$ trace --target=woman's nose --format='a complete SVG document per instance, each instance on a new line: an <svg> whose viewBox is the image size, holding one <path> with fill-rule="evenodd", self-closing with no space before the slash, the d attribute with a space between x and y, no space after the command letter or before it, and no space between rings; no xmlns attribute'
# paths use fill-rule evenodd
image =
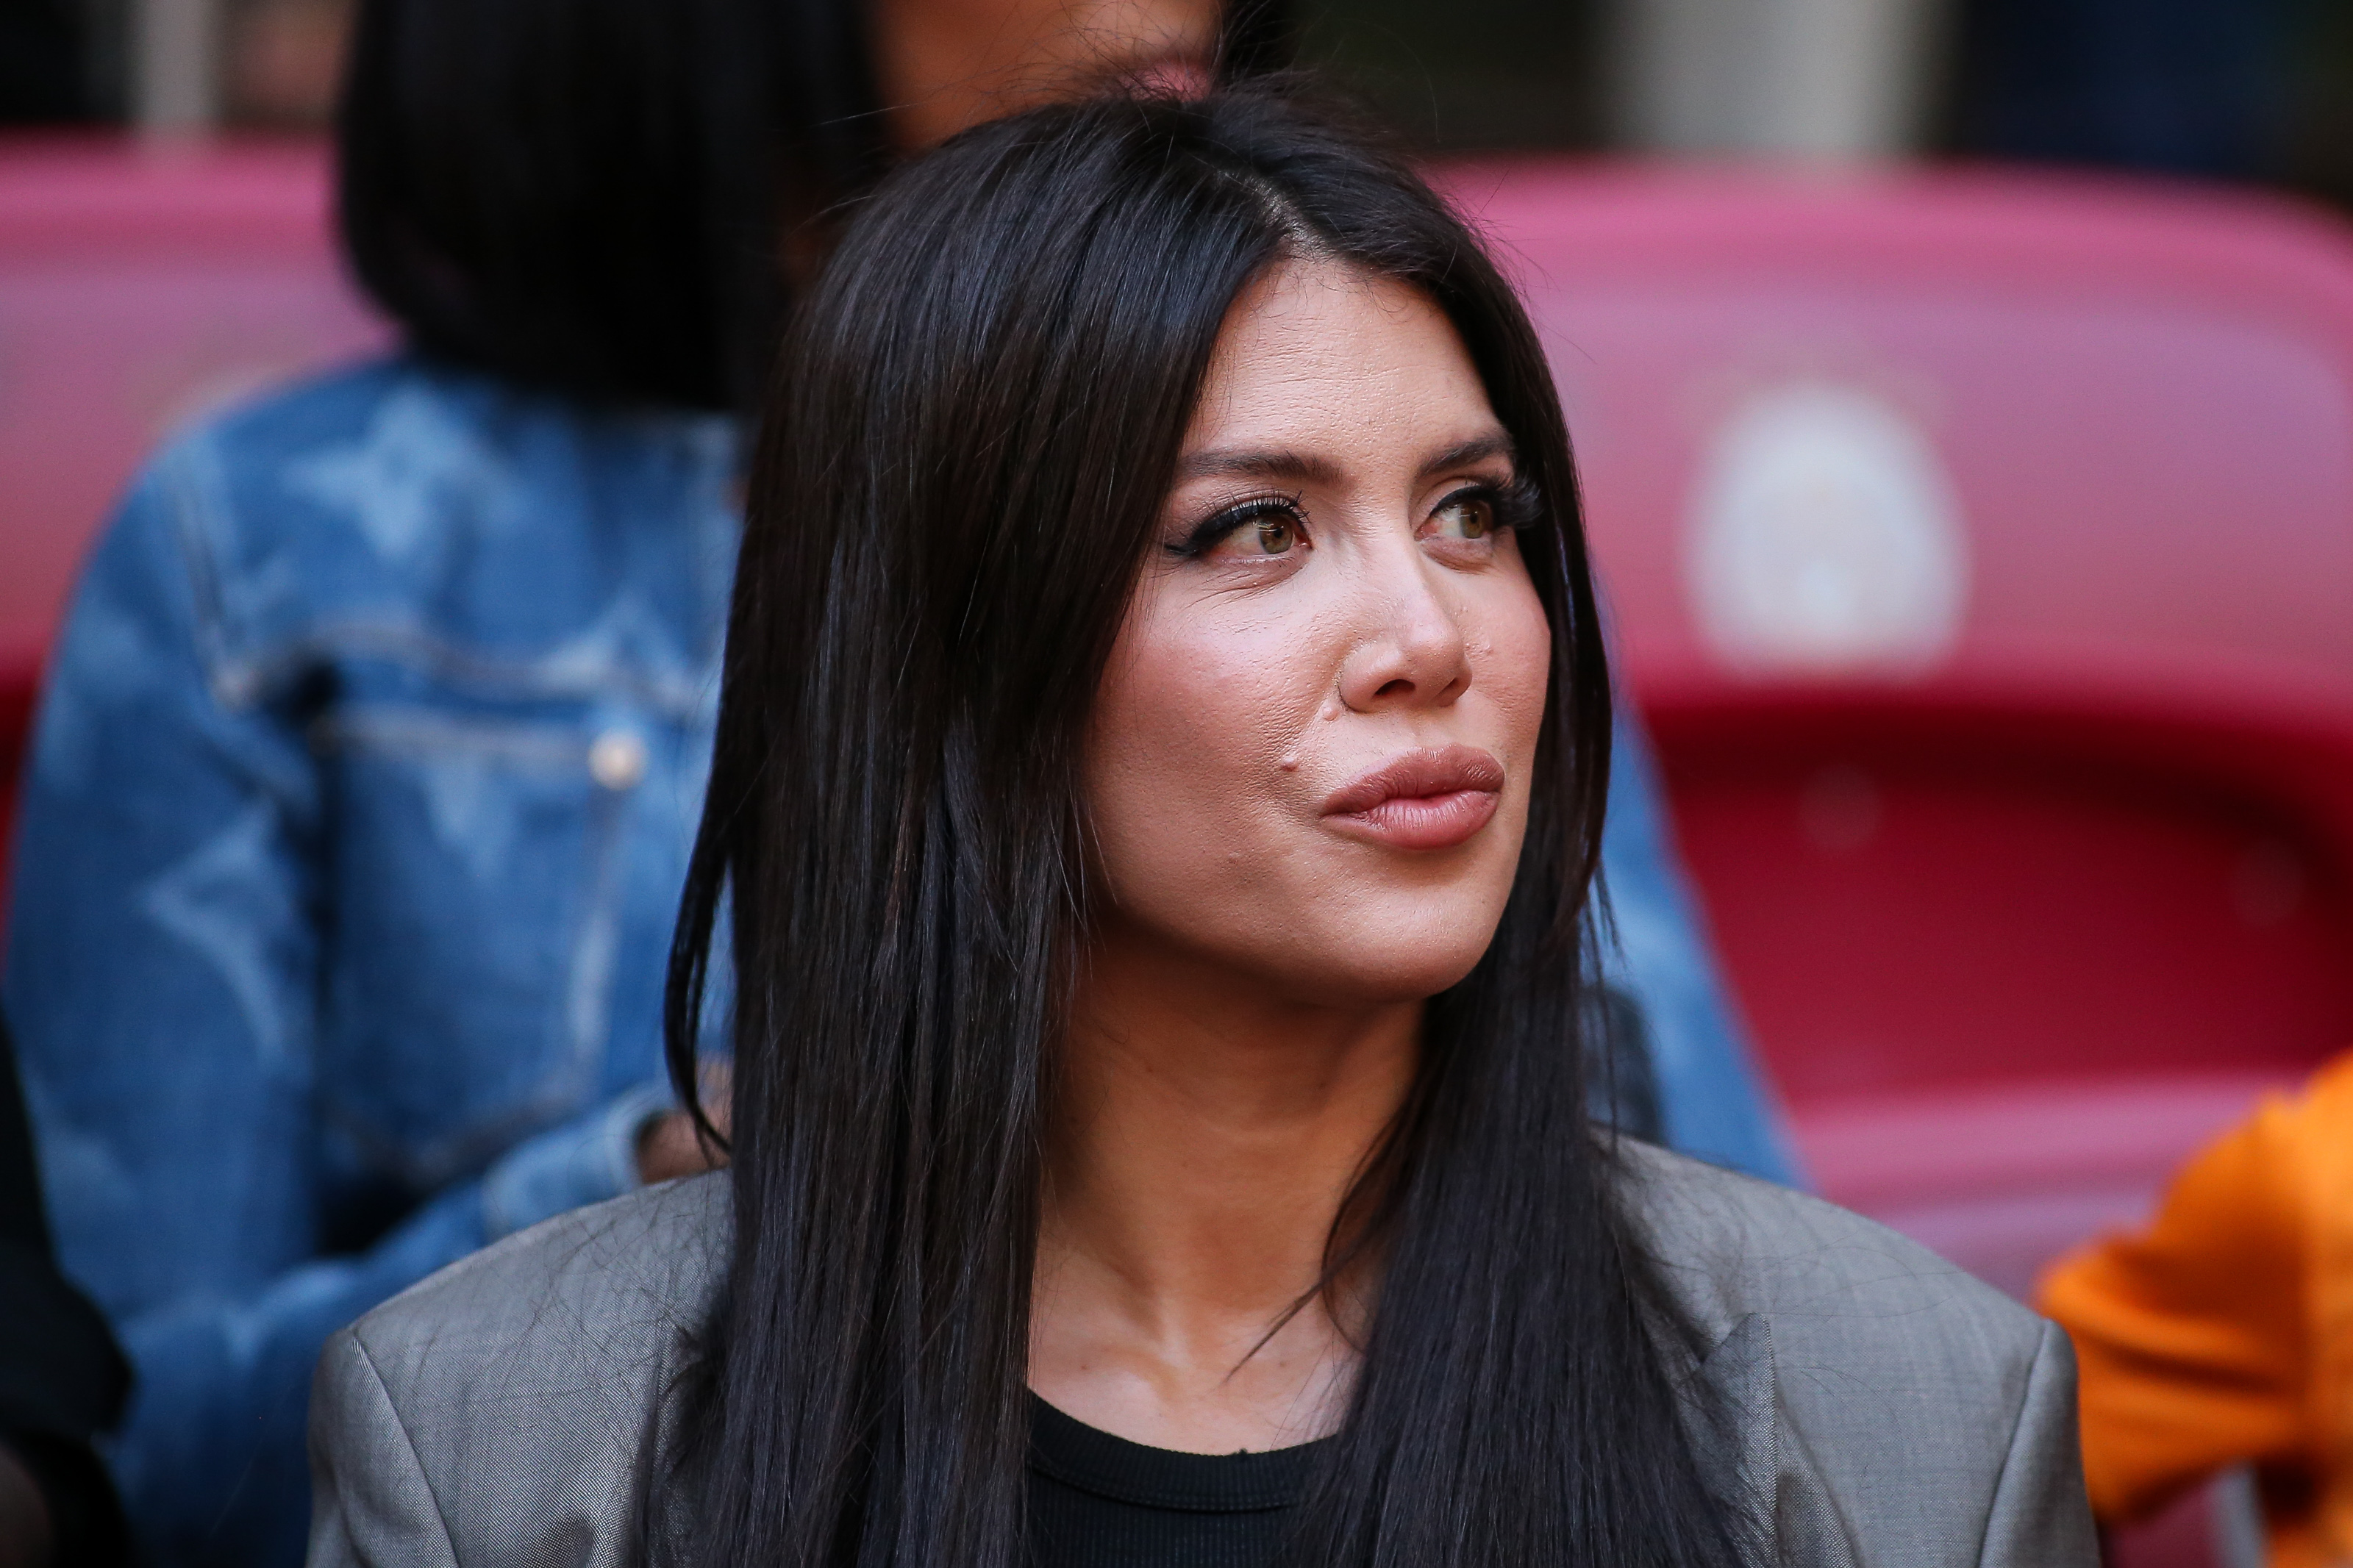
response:
<svg viewBox="0 0 2353 1568"><path fill-rule="evenodd" d="M1342 663L1338 696L1350 710L1367 712L1387 706L1441 706L1456 700L1472 685L1465 633L1457 610L1440 598L1430 567L1417 548L1408 558L1387 563L1365 587L1366 616L1357 640Z"/></svg>

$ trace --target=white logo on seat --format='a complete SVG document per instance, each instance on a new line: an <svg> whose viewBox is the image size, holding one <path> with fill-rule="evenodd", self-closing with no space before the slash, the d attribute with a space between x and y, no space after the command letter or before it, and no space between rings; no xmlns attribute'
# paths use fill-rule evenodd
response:
<svg viewBox="0 0 2353 1568"><path fill-rule="evenodd" d="M1810 380L1787 383L1751 396L1716 431L1693 493L1687 562L1694 612L1702 635L1728 664L1762 672L1831 672L1926 668L1947 655L1960 632L1967 606L1969 568L1967 541L1955 492L1927 437L1909 417L1877 395L1851 385Z"/></svg>

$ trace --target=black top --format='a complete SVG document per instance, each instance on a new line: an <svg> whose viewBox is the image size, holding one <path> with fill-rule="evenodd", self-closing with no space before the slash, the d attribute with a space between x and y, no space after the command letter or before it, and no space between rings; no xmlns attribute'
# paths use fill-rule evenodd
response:
<svg viewBox="0 0 2353 1568"><path fill-rule="evenodd" d="M1029 1501L1031 1568L1265 1568L1276 1561L1319 1443L1264 1452L1208 1456L1151 1448L1092 1428L1034 1397Z"/></svg>

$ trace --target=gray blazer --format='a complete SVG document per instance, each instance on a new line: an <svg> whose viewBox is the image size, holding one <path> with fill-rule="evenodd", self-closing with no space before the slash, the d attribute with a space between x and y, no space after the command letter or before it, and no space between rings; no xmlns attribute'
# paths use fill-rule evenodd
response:
<svg viewBox="0 0 2353 1568"><path fill-rule="evenodd" d="M1672 1282L1712 1347L1700 1368L1730 1410L1736 1494L1753 1500L1770 1563L1788 1568L1996 1565L2005 1568L2094 1568L2097 1558L2077 1453L2073 1358L2062 1331L1908 1241L1819 1200L1645 1148L1635 1148L1637 1213ZM311 1438L316 1493L311 1568L366 1564L488 1568L618 1568L646 1447L681 1352L681 1330L699 1321L724 1261L730 1219L724 1178L705 1176L659 1187L542 1224L437 1274L335 1336L314 1381Z"/></svg>

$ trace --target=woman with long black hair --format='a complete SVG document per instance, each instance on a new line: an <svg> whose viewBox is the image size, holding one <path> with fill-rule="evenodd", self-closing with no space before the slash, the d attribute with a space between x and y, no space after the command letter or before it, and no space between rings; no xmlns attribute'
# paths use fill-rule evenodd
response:
<svg viewBox="0 0 2353 1568"><path fill-rule="evenodd" d="M5 973L62 1263L107 1311L136 1369L136 1395L106 1451L145 1552L161 1568L288 1568L301 1553L310 1505L302 1448L308 1375L328 1334L435 1269L545 1217L702 1164L702 1152L661 1079L663 970L710 754L749 408L770 365L783 313L873 177L961 127L1112 78L1198 83L1280 61L1283 8L1250 0L362 0L339 125L338 210L353 272L402 332L396 352L276 391L177 434L140 477L91 558L54 652L22 795ZM1622 941L1609 954L1618 1109L1628 1125L1765 1175L1789 1174L1691 914L1638 743L1619 748L1608 859Z"/></svg>
<svg viewBox="0 0 2353 1568"><path fill-rule="evenodd" d="M338 123L337 203L347 260L403 339L396 351L281 388L178 432L142 473L92 554L53 653L22 793L5 977L61 1263L106 1311L136 1371L126 1416L103 1447L145 1559L159 1568L292 1568L311 1514L304 1440L309 1376L327 1336L398 1290L513 1230L703 1162L661 1078L661 977L708 759L743 470L740 420L771 363L784 304L832 237L828 214L892 163L967 122L1110 76L1185 76L1262 61L1278 41L1261 5L1206 0L361 0Z"/></svg>
<svg viewBox="0 0 2353 1568"><path fill-rule="evenodd" d="M1619 1139L1586 1116L1588 907L1608 770L1609 694L1561 411L1528 321L1464 227L1403 167L1276 97L1064 106L973 132L885 183L790 332L754 471L710 785L674 954L668 1030L673 1079L691 1092L715 932L726 921L734 970L733 1167L552 1222L441 1275L332 1341L317 1384L313 1563L958 1564L2071 1564L2094 1561L2074 1448L2071 1360L2057 1331L1894 1236L1814 1201Z"/></svg>

